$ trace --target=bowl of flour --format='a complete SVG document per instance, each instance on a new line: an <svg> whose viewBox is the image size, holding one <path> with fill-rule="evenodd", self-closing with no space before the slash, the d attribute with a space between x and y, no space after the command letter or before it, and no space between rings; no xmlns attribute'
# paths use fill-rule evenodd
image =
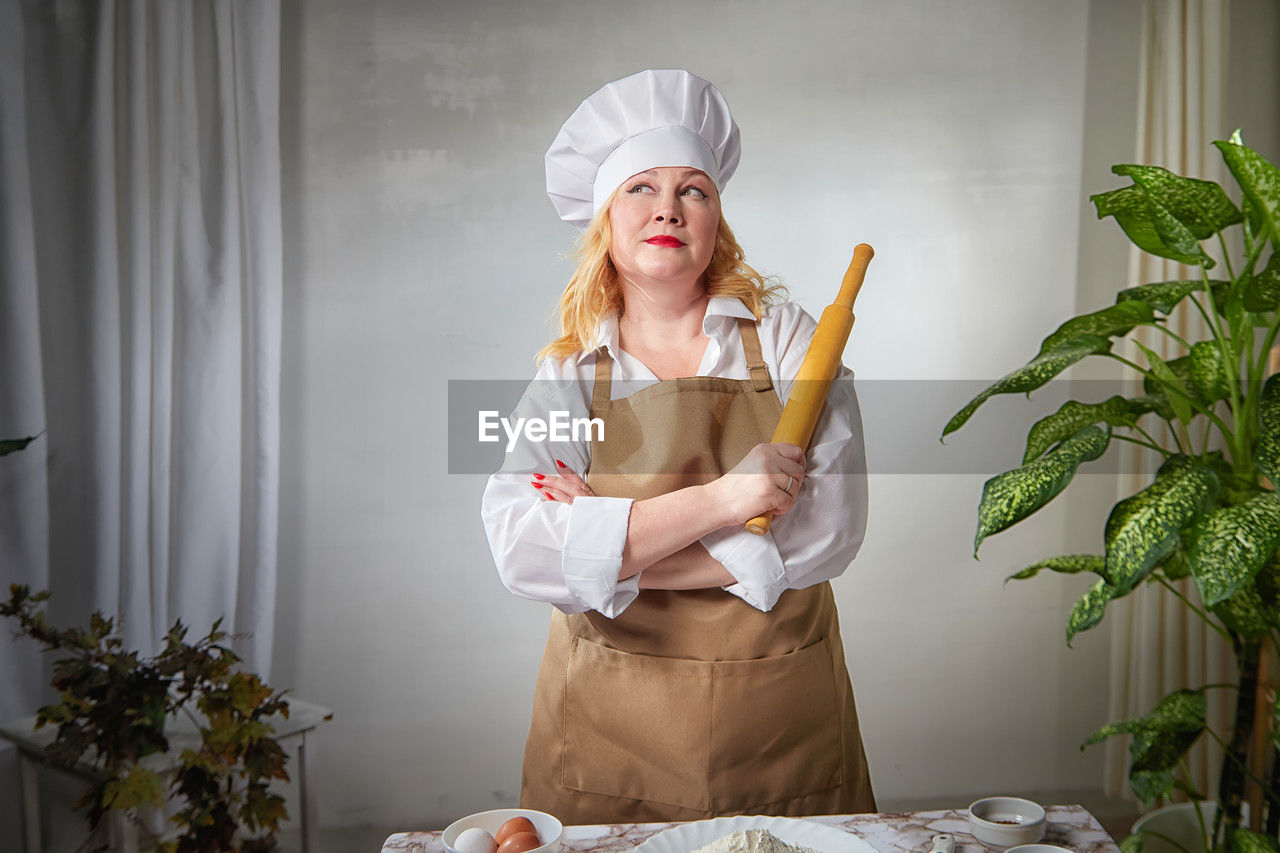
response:
<svg viewBox="0 0 1280 853"><path fill-rule="evenodd" d="M876 853L875 849L860 837L836 827L812 821L792 818L767 816L732 816L681 824L652 836L635 849L635 853Z"/></svg>

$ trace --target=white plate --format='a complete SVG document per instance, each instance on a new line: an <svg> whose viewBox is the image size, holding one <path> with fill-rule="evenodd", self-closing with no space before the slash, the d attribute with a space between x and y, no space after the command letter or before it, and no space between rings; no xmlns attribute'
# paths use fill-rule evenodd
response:
<svg viewBox="0 0 1280 853"><path fill-rule="evenodd" d="M876 853L875 849L863 839L846 831L814 822L782 817L756 816L732 816L682 824L654 835L635 848L635 853L688 853L735 832L751 829L766 830L787 843L802 846L824 853Z"/></svg>

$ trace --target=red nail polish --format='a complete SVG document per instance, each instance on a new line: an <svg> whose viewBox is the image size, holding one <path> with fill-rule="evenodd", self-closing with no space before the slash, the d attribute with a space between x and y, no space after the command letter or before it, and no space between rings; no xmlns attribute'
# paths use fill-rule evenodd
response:
<svg viewBox="0 0 1280 853"><path fill-rule="evenodd" d="M544 479L544 475L539 473L535 473L532 475L535 479L540 480Z"/></svg>
<svg viewBox="0 0 1280 853"><path fill-rule="evenodd" d="M567 468L567 466L561 461L557 459L556 462L559 467L563 468Z"/></svg>
<svg viewBox="0 0 1280 853"><path fill-rule="evenodd" d="M531 482L531 485L536 488L540 489L544 487L543 484L535 482Z"/></svg>
<svg viewBox="0 0 1280 853"><path fill-rule="evenodd" d="M547 493L544 493L549 500L554 501L556 500L553 496Z"/></svg>

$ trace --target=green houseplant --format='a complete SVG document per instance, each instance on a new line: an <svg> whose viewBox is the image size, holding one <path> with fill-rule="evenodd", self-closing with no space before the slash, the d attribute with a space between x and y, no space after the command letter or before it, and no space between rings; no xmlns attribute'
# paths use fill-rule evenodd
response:
<svg viewBox="0 0 1280 853"><path fill-rule="evenodd" d="M1206 849L1275 851L1280 814L1280 762L1274 761L1278 740L1268 740L1266 761L1250 762L1260 648L1268 642L1280 650L1280 503L1271 483L1280 482L1280 375L1266 376L1268 356L1280 327L1280 186L1280 170L1242 143L1238 130L1229 140L1214 142L1239 190L1239 207L1218 183L1181 177L1155 166L1117 165L1112 171L1131 180L1131 185L1090 197L1099 218L1112 217L1141 250L1199 268L1199 278L1149 283L1119 292L1115 305L1067 320L1043 341L1039 354L971 399L944 427L943 438L957 430L994 394L1031 392L1087 356L1117 359L1142 379L1142 393L1096 401L1069 401L1031 426L1021 466L987 480L980 500L974 555L983 539L1023 520L1061 494L1082 464L1099 458L1118 441L1134 443L1161 455L1162 463L1150 484L1113 506L1103 531L1104 553L1045 557L1010 578L1027 579L1042 571L1091 574L1097 578L1067 616L1067 639L1100 623L1108 604L1146 583L1164 587L1231 643L1238 664L1235 683L1174 691L1143 717L1101 727L1083 746L1122 734L1131 736L1129 781L1134 792L1149 805L1179 789L1194 801L1208 799L1179 772L1179 761L1201 736L1220 740L1225 751L1218 781L1216 818L1203 828ZM1113 351L1114 344L1140 327L1152 327L1175 341L1182 355L1167 361L1134 339L1147 360L1144 367ZM1233 689L1237 711L1230 733L1211 732L1205 722L1206 690ZM1184 302L1201 313L1211 333L1204 340L1186 341L1164 324L1168 314ZM1265 835L1241 826L1241 804L1247 779L1262 787ZM1210 241L1222 250L1220 267L1201 244ZM1122 844L1129 852L1141 848L1142 837L1133 835ZM1194 591L1186 595L1174 581L1193 577ZM1166 430L1172 447L1163 447L1152 432ZM1211 277L1208 270L1223 267L1226 276ZM1249 769L1262 763L1272 768L1261 773Z"/></svg>
<svg viewBox="0 0 1280 853"><path fill-rule="evenodd" d="M180 806L171 820L181 829L176 840L160 841L159 849L173 853L210 853L275 851L278 823L287 817L283 798L268 789L272 779L287 780L286 755L274 738L269 716L289 714L283 695L239 668L240 658L222 643L228 637L215 622L209 634L192 644L185 641L187 630L179 621L172 627L160 652L149 659L125 648L110 619L94 613L88 630L50 627L39 604L49 597L46 592L32 594L27 586L12 584L9 601L0 603L0 616L17 619L21 634L32 638L47 651L58 652L52 684L60 693L59 702L39 708L36 726L57 725L57 738L45 749L48 763L69 768L83 761L92 764L98 776L75 806L87 808L91 829L112 809L131 814L140 807L161 807L172 797ZM146 758L170 750L165 728L180 714L190 719L198 733L198 745L184 750L172 771L160 771Z"/></svg>

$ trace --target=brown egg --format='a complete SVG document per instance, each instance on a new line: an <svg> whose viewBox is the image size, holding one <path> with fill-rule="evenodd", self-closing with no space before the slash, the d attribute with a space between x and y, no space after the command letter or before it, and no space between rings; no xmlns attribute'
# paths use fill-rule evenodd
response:
<svg viewBox="0 0 1280 853"><path fill-rule="evenodd" d="M493 838L500 847L508 837L517 833L529 833L537 837L536 826L526 817L518 816L507 820L500 826ZM540 846L540 842L534 846Z"/></svg>
<svg viewBox="0 0 1280 853"><path fill-rule="evenodd" d="M517 832L508 836L499 846L497 853L523 853L541 846L541 841L535 833L527 832Z"/></svg>

